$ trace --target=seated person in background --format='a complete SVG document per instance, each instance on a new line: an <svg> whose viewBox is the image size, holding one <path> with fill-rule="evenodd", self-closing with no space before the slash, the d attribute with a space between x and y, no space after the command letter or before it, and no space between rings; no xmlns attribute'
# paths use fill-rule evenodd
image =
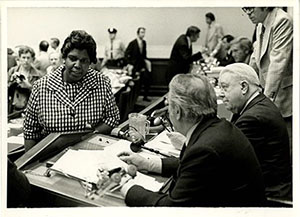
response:
<svg viewBox="0 0 300 217"><path fill-rule="evenodd" d="M96 44L92 36L82 30L70 32L72 33L65 39L61 52L64 63L52 73L45 76L35 83L30 97L26 111L26 116L24 122L24 127L25 149L26 151L50 133L58 132L79 131L91 128L101 133L107 134L119 123L119 112L112 91L109 79L93 69L89 68L91 62L96 62Z"/></svg>
<svg viewBox="0 0 300 217"><path fill-rule="evenodd" d="M109 37L110 41L109 42L105 44L105 51L103 60L101 64L101 68L105 67L103 66L112 67L123 67L125 63L124 64L124 59L125 47L121 40L116 38L117 31L118 30L114 28L110 28L108 29Z"/></svg>
<svg viewBox="0 0 300 217"><path fill-rule="evenodd" d="M187 29L186 34L184 34L180 35L173 46L171 53L170 59L167 70L168 82L172 81L171 80L175 75L183 73L184 74L188 73L190 70L190 64L191 64L195 61L202 59L202 53L200 52L193 54L192 47L192 43L195 42L199 39L200 35L200 29L195 26L191 26Z"/></svg>
<svg viewBox="0 0 300 217"><path fill-rule="evenodd" d="M224 119L220 119L216 116L217 112L217 99L213 88L206 77L195 74L179 74L174 77L168 86L170 90L168 95L169 103L168 107L170 119L176 131L186 136L186 141L181 151L179 159L173 157L160 159L157 155L147 159L135 153L125 152L119 154L120 159L128 163L135 164L139 170L143 170L160 173L165 176L173 175L171 181L169 188L165 188L165 191L157 192L146 190L141 186L135 185L133 178L121 187L121 192L125 197L126 204L130 206L198 206L207 207L211 206L215 207L224 206L262 206L264 201L264 191L262 175L258 161L251 145L245 136L233 125Z"/></svg>
<svg viewBox="0 0 300 217"><path fill-rule="evenodd" d="M22 172L18 170L15 164L8 159L7 162L7 207L10 208L22 207L26 205L30 196L31 189L30 184L27 178Z"/></svg>
<svg viewBox="0 0 300 217"><path fill-rule="evenodd" d="M9 69L17 65L16 56L15 57L14 52L11 48L7 48L7 71L9 71Z"/></svg>
<svg viewBox="0 0 300 217"><path fill-rule="evenodd" d="M286 199L291 200L291 171L289 145L289 140L286 125L280 112L273 102L266 97L261 91L258 77L253 68L243 63L236 63L226 67L221 71L219 80L222 90L223 100L227 109L234 113L232 121L246 136L251 143L254 149L261 166L265 183L265 190L266 196L279 199Z"/></svg>
<svg viewBox="0 0 300 217"><path fill-rule="evenodd" d="M249 64L250 58L251 55L253 51L253 47L252 43L248 38L244 37L239 37L230 42L230 51L232 56L237 63L244 63Z"/></svg>
<svg viewBox="0 0 300 217"><path fill-rule="evenodd" d="M48 72L46 70L50 64L49 56L47 52L48 51L49 43L46 41L44 40L40 42L39 47L39 57L38 55L34 63L35 67L39 70L40 70L43 75L44 75Z"/></svg>
<svg viewBox="0 0 300 217"><path fill-rule="evenodd" d="M42 75L39 70L38 70L32 65L35 58L35 53L33 49L27 46L21 46L18 51L19 55L19 65L11 68L8 72L8 106L9 104L8 113L10 114L16 110L20 110L25 109L32 87L33 83L41 77Z"/></svg>
<svg viewBox="0 0 300 217"><path fill-rule="evenodd" d="M144 85L144 96L143 100L146 101L150 101L148 98L148 92L150 88L151 76L151 63L147 58L147 45L145 40L144 40L146 29L143 27L139 27L137 30L137 38L131 41L128 45L125 52L125 59L128 65L127 68L128 68L130 73L128 73L134 77L135 77L136 73L140 73L141 77L142 84Z"/></svg>
<svg viewBox="0 0 300 217"><path fill-rule="evenodd" d="M47 69L47 74L56 70L62 63L61 54L58 52L51 52L49 55L50 64L51 64Z"/></svg>
<svg viewBox="0 0 300 217"><path fill-rule="evenodd" d="M212 57L217 58L217 59L219 62L219 66L225 66L234 63L235 61L229 51L230 47L230 42L235 38L231 35L226 35L222 37L222 38L218 43L216 47L210 55L210 57Z"/></svg>

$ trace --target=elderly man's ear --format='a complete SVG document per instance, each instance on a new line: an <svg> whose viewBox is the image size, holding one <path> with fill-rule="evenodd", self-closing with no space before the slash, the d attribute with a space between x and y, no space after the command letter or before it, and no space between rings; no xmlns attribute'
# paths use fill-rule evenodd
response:
<svg viewBox="0 0 300 217"><path fill-rule="evenodd" d="M249 89L249 85L247 81L241 81L240 83L241 87L242 95L246 95L248 93Z"/></svg>
<svg viewBox="0 0 300 217"><path fill-rule="evenodd" d="M180 120L182 117L182 112L181 108L177 105L175 105L174 108L175 116L176 120Z"/></svg>

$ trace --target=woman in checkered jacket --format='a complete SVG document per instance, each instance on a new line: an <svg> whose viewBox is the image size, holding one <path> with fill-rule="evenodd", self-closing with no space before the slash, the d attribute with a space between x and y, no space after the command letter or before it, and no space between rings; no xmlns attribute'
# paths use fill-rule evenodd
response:
<svg viewBox="0 0 300 217"><path fill-rule="evenodd" d="M51 133L58 132L68 132L85 130L92 127L95 130L101 133L107 134L119 123L119 112L111 88L110 80L96 71L89 67L91 63L96 63L96 44L92 36L82 30L77 30L72 32L65 40L62 48L61 48L63 64L54 71L35 82L29 100L26 111L26 117L24 123L25 151L29 149L46 136Z"/></svg>

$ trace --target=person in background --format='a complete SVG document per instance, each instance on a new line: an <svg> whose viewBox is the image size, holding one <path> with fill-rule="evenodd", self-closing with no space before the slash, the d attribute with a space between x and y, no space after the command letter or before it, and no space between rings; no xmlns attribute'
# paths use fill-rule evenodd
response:
<svg viewBox="0 0 300 217"><path fill-rule="evenodd" d="M92 36L82 30L74 30L65 40L61 50L63 60L63 64L53 72L41 78L35 83L27 106L24 123L25 152L50 133L59 132L84 131L82 130L92 129L100 133L109 134L112 128L118 124L119 120L119 112L113 95L109 78L102 75L99 72L89 68L91 62L96 62L96 44Z"/></svg>
<svg viewBox="0 0 300 217"><path fill-rule="evenodd" d="M219 41L223 36L224 35L223 31L223 27L218 23L216 23L216 21L215 17L213 13L210 12L205 15L206 21L206 22L208 25L207 33L205 39L205 47L207 48L207 52L210 54L216 47Z"/></svg>
<svg viewBox="0 0 300 217"><path fill-rule="evenodd" d="M279 8L267 7L244 7L243 10L246 13L253 24L257 25L256 32L256 36L257 40L254 44L254 51L251 57L249 65L253 67L259 76L260 82L263 88L263 93L270 99L272 100L279 109L287 125L291 147L290 148L292 154L292 110L293 102L292 104L293 76L293 20L286 12Z"/></svg>
<svg viewBox="0 0 300 217"><path fill-rule="evenodd" d="M51 65L48 67L46 71L47 71L47 74L52 72L56 70L62 63L61 54L57 52L53 52L49 54L49 58L50 62Z"/></svg>
<svg viewBox="0 0 300 217"><path fill-rule="evenodd" d="M217 58L218 62L219 62L219 66L225 66L230 64L235 63L235 61L232 56L230 51L230 42L235 38L231 35L226 35L222 37L222 38L218 43L215 49L211 52L210 57Z"/></svg>
<svg viewBox="0 0 300 217"><path fill-rule="evenodd" d="M9 114L13 112L18 110L22 110L26 107L33 83L37 80L42 77L42 73L33 66L33 63L35 59L35 54L34 50L30 47L26 46L20 46L18 50L19 65L11 68L8 72L8 112Z"/></svg>
<svg viewBox="0 0 300 217"><path fill-rule="evenodd" d="M202 55L201 52L196 52L198 53L193 54L192 47L192 43L196 42L199 39L200 35L200 30L198 27L194 26L189 26L185 34L180 35L173 46L167 70L167 78L168 82L176 75L182 73L187 74L190 70L190 65L195 61L202 59Z"/></svg>
<svg viewBox="0 0 300 217"><path fill-rule="evenodd" d="M262 206L265 200L263 182L261 170L253 149L246 137L233 125L224 119L217 118L217 99L213 88L206 77L195 74L178 74L172 80L169 85L170 90L168 94L169 106L168 104L169 116L175 130L187 137L185 143L181 151L179 159L174 157L160 159L157 155L146 159L137 153L127 152L123 152L119 154L120 159L128 163L131 163L137 166L138 170L142 170L159 173L166 177L172 175L169 184L158 192L154 192L144 189L142 186L136 185L134 179L128 179L124 178L123 181L128 180L121 188L121 192L125 197L125 203L129 206L156 206L221 207L228 206L232 207L241 206Z"/></svg>
<svg viewBox="0 0 300 217"><path fill-rule="evenodd" d="M103 66L112 67L123 67L125 63L124 64L124 59L125 47L122 41L121 40L116 38L117 33L117 29L113 28L109 28L108 30L109 36L110 41L106 44L105 45L105 49L104 58L101 64L101 68L105 67Z"/></svg>
<svg viewBox="0 0 300 217"><path fill-rule="evenodd" d="M60 42L60 40L59 39L54 37L55 38L51 38L50 41L50 47L49 51L52 52L60 52L59 48Z"/></svg>
<svg viewBox="0 0 300 217"><path fill-rule="evenodd" d="M16 56L14 56L14 52L11 48L7 48L7 71L8 73L9 69L17 65Z"/></svg>
<svg viewBox="0 0 300 217"><path fill-rule="evenodd" d="M238 63L242 63L249 64L251 53L252 55L253 49L252 43L248 38L244 37L239 37L230 42L230 50L231 54L234 59L234 61Z"/></svg>
<svg viewBox="0 0 300 217"><path fill-rule="evenodd" d="M29 182L26 176L22 172L18 170L15 164L8 159L7 160L7 208L11 208L24 207L28 203L31 196L31 187Z"/></svg>
<svg viewBox="0 0 300 217"><path fill-rule="evenodd" d="M286 125L280 112L273 102L265 96L262 92L257 74L253 68L246 64L242 63L236 63L227 66L220 72L219 79L220 86L222 89L221 95L226 108L234 114L231 121L244 133L251 143L254 149L262 169L265 185L265 191L266 197L287 200L291 201L292 186L291 182L292 178L290 161L289 144L289 139Z"/></svg>
<svg viewBox="0 0 300 217"><path fill-rule="evenodd" d="M46 41L44 40L40 42L39 47L39 55L36 59L34 63L35 67L39 70L40 70L43 75L44 75L48 72L46 70L50 64L49 56L47 52L48 51L49 43Z"/></svg>
<svg viewBox="0 0 300 217"><path fill-rule="evenodd" d="M151 101L148 97L151 81L151 63L147 58L147 45L145 40L144 40L146 29L143 27L139 27L137 30L137 38L131 41L128 45L125 52L125 59L128 65L127 67L134 78L135 76L138 71L141 75L142 83L144 86L144 95L143 100L146 101Z"/></svg>

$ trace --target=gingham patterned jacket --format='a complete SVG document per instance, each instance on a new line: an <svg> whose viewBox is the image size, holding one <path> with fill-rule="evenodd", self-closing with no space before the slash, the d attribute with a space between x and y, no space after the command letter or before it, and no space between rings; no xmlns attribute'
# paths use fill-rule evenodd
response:
<svg viewBox="0 0 300 217"><path fill-rule="evenodd" d="M64 132L85 130L87 125L96 126L101 123L104 123L114 128L118 123L120 118L118 109L111 88L110 80L93 69L89 69L87 74L83 77L81 82L75 85L64 82L62 78L63 76L64 66L62 65L55 71L43 77L34 83L32 91L26 110L26 115L24 123L24 138L30 140L39 140L51 133L56 132Z"/></svg>

